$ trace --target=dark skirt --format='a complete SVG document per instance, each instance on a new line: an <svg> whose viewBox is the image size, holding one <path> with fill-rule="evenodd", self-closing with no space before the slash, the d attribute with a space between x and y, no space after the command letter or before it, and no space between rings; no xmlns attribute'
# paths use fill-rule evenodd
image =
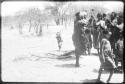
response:
<svg viewBox="0 0 125 84"><path fill-rule="evenodd" d="M86 42L85 38L81 36L73 35L72 38L75 49L75 50L78 55L82 55L86 50Z"/></svg>

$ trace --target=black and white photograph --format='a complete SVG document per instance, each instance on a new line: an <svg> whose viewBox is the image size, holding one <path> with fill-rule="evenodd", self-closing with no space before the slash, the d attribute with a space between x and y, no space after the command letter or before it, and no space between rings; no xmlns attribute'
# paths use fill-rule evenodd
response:
<svg viewBox="0 0 125 84"><path fill-rule="evenodd" d="M124 23L124 2L120 1L34 1L18 1L3 1L1 4L1 78L2 82L52 82L56 83L60 82L73 83L124 83L124 72L123 53L124 43L123 45L124 39L123 33Z"/></svg>

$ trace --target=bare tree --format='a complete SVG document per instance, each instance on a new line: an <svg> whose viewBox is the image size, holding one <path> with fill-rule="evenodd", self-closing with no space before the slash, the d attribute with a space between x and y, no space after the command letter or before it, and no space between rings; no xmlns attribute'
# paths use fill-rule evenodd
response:
<svg viewBox="0 0 125 84"><path fill-rule="evenodd" d="M21 12L17 12L16 16L15 17L16 22L15 25L16 23L19 29L19 33L22 34L23 34L23 30L22 32L23 28L23 25L25 22L26 21L24 16L25 15L21 14Z"/></svg>
<svg viewBox="0 0 125 84"><path fill-rule="evenodd" d="M40 9L36 8L30 8L27 10L23 11L23 13L21 12L23 14L18 13L17 17L18 19L18 23L20 26L19 27L19 31L23 30L22 29L22 25L27 22L29 23L29 32L31 32L31 29L34 28L36 34L39 35L39 33L43 32L41 31L40 27L41 28L43 27L39 25L43 25L41 24L43 21L44 23L47 18L45 17L47 17L46 14L42 13L42 11ZM38 31L40 31L42 32L40 32Z"/></svg>
<svg viewBox="0 0 125 84"><path fill-rule="evenodd" d="M44 9L49 11L50 11L50 12L53 16L54 17L54 21L55 21L57 25L63 24L63 19L64 21L63 15L64 17L63 13L64 11L63 10L63 6L68 2L56 2L55 1L54 6L48 6Z"/></svg>

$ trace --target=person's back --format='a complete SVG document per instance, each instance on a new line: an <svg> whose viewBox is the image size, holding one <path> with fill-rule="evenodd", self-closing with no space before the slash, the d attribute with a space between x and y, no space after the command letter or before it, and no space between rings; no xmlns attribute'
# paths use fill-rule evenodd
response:
<svg viewBox="0 0 125 84"><path fill-rule="evenodd" d="M74 23L74 35L80 37L82 33L81 28L84 26L79 22L81 21L75 20Z"/></svg>
<svg viewBox="0 0 125 84"><path fill-rule="evenodd" d="M104 51L111 51L111 45L109 41L110 40L108 40L104 38L103 38L101 42L102 45L104 45Z"/></svg>

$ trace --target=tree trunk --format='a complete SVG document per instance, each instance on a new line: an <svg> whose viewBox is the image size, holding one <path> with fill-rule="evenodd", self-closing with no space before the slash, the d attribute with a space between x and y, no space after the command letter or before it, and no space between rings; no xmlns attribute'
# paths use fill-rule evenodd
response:
<svg viewBox="0 0 125 84"><path fill-rule="evenodd" d="M36 34L38 34L38 28L39 24L36 24Z"/></svg>
<svg viewBox="0 0 125 84"><path fill-rule="evenodd" d="M61 19L61 23L63 26L63 16Z"/></svg>
<svg viewBox="0 0 125 84"><path fill-rule="evenodd" d="M22 34L22 24L19 24L19 33Z"/></svg>
<svg viewBox="0 0 125 84"><path fill-rule="evenodd" d="M42 34L42 25L40 23L40 27L39 36L43 35Z"/></svg>
<svg viewBox="0 0 125 84"><path fill-rule="evenodd" d="M64 23L65 21L65 28L67 29L68 22L66 17Z"/></svg>
<svg viewBox="0 0 125 84"><path fill-rule="evenodd" d="M31 30L32 24L30 19L29 23L30 27L29 25L29 33Z"/></svg>
<svg viewBox="0 0 125 84"><path fill-rule="evenodd" d="M55 19L56 25L59 25L60 24L60 20L59 19Z"/></svg>
<svg viewBox="0 0 125 84"><path fill-rule="evenodd" d="M48 28L48 23L47 25L47 30Z"/></svg>

